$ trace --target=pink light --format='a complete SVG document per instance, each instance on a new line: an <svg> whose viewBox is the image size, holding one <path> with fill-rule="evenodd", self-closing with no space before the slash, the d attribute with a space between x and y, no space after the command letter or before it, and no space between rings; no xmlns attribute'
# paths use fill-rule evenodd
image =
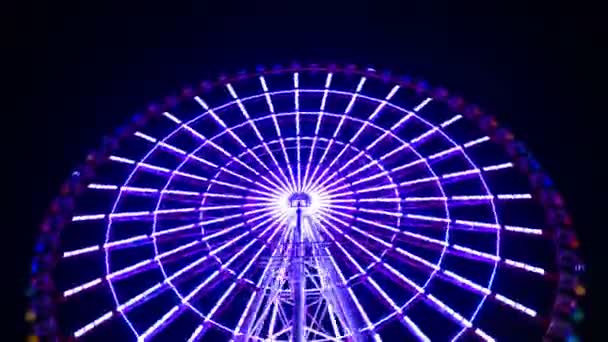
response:
<svg viewBox="0 0 608 342"><path fill-rule="evenodd" d="M463 316L456 312L448 306L438 299L431 294L430 294L426 297L430 299L432 303L436 305L440 310L441 311L448 314L451 318L455 319L460 325L464 327L470 328L472 327L472 323L464 318Z"/></svg>
<svg viewBox="0 0 608 342"><path fill-rule="evenodd" d="M492 223L488 223L472 221L459 220L455 220L455 222L454 223L462 225L472 226L476 227L489 228L496 229L500 229L500 225L498 224Z"/></svg>
<svg viewBox="0 0 608 342"><path fill-rule="evenodd" d="M394 172L402 170L416 165L424 162L426 160L422 159L418 159L416 160L411 162L407 164L402 165L398 167L393 168L390 172Z"/></svg>
<svg viewBox="0 0 608 342"><path fill-rule="evenodd" d="M492 195L468 195L466 196L453 196L452 195L451 200L456 201L469 201L486 200L490 200L494 198L494 196Z"/></svg>
<svg viewBox="0 0 608 342"><path fill-rule="evenodd" d="M167 321L179 310L179 306L174 306L173 308L164 315L143 333L139 338L140 340L144 340L150 335L156 331L163 323Z"/></svg>
<svg viewBox="0 0 608 342"><path fill-rule="evenodd" d="M504 296L496 293L495 298L498 300L506 304L519 311L523 312L532 317L536 317L536 311L535 311Z"/></svg>
<svg viewBox="0 0 608 342"><path fill-rule="evenodd" d="M89 247L83 248L76 250L65 252L63 254L63 258L66 258L75 256L88 253L91 252L96 251L100 249L99 246L91 246Z"/></svg>
<svg viewBox="0 0 608 342"><path fill-rule="evenodd" d="M154 138L141 132L138 131L134 133L134 135L150 142L155 143L157 142L157 139Z"/></svg>
<svg viewBox="0 0 608 342"><path fill-rule="evenodd" d="M113 316L113 312L111 311L106 313L92 322L81 328L74 333L74 337L78 338L85 334L99 325L104 322L111 318Z"/></svg>
<svg viewBox="0 0 608 342"><path fill-rule="evenodd" d="M102 283L102 278L98 278L68 290L64 291L63 296L67 298L68 297L75 294L87 289L93 287Z"/></svg>
<svg viewBox="0 0 608 342"><path fill-rule="evenodd" d="M448 126L462 118L462 115L458 114L451 118L440 124L441 127L444 128Z"/></svg>
<svg viewBox="0 0 608 342"><path fill-rule="evenodd" d="M386 154L379 158L380 161L382 161L399 152L404 149L411 146L408 145L410 144L404 143L390 152Z"/></svg>
<svg viewBox="0 0 608 342"><path fill-rule="evenodd" d="M137 241L145 240L150 238L150 236L146 235L139 235L133 237L121 240L114 241L104 244L104 249L106 249L114 247L131 243Z"/></svg>
<svg viewBox="0 0 608 342"><path fill-rule="evenodd" d="M161 260L161 259L187 249L200 243L200 241L194 241L192 242L173 249L169 251L165 252L154 257L154 260Z"/></svg>
<svg viewBox="0 0 608 342"><path fill-rule="evenodd" d="M158 192L158 189L147 188L135 187L127 186L123 186L122 188L121 186L121 191L132 192L150 193L154 193Z"/></svg>
<svg viewBox="0 0 608 342"><path fill-rule="evenodd" d="M387 263L385 262L384 261L383 266L384 267L404 282L409 286L413 288L419 293L425 293L425 290L413 281L406 277L391 266Z"/></svg>
<svg viewBox="0 0 608 342"><path fill-rule="evenodd" d="M418 112L431 101L432 101L432 98L428 97L430 98L426 98L424 101L414 108L414 111L417 112Z"/></svg>
<svg viewBox="0 0 608 342"><path fill-rule="evenodd" d="M149 215L152 213L149 211L139 211L137 212L131 212L115 213L111 213L109 216L110 219L118 218L133 217L139 217Z"/></svg>
<svg viewBox="0 0 608 342"><path fill-rule="evenodd" d="M396 188L398 186L395 184L388 184L386 185L373 187L371 188L367 188L360 190L355 191L355 193L364 193L377 191L381 190L392 189Z"/></svg>
<svg viewBox="0 0 608 342"><path fill-rule="evenodd" d="M483 339L484 341L489 342L495 342L495 339L488 335L480 329L478 327L476 330L475 328L475 333Z"/></svg>
<svg viewBox="0 0 608 342"><path fill-rule="evenodd" d="M406 197L404 200L408 202L412 202L437 201L446 201L447 199L447 197Z"/></svg>
<svg viewBox="0 0 608 342"><path fill-rule="evenodd" d="M515 199L531 199L533 195L529 194L500 194L496 196L498 197L497 198L502 200Z"/></svg>
<svg viewBox="0 0 608 342"><path fill-rule="evenodd" d="M73 216L72 221L75 222L80 221L97 220L104 219L106 215L104 214L95 214L91 215L87 215Z"/></svg>
<svg viewBox="0 0 608 342"><path fill-rule="evenodd" d="M136 163L132 160L126 158L114 156L113 155L109 157L110 160L123 163L130 164L134 164Z"/></svg>
<svg viewBox="0 0 608 342"><path fill-rule="evenodd" d="M177 190L163 190L162 193L169 194L179 195L192 196L199 196L203 193L190 191Z"/></svg>
<svg viewBox="0 0 608 342"><path fill-rule="evenodd" d="M482 294L487 295L492 294L490 290L471 281L452 272L448 270L442 272L444 273L444 274L467 286L476 290L479 292L484 293Z"/></svg>
<svg viewBox="0 0 608 342"><path fill-rule="evenodd" d="M537 235L542 235L543 233L542 229L535 229L522 227L510 226L506 225L505 227L504 225L505 230L510 231L523 233Z"/></svg>
<svg viewBox="0 0 608 342"><path fill-rule="evenodd" d="M513 164L509 162L510 163L506 163L495 165L483 167L483 171L493 171L508 168L513 167Z"/></svg>
<svg viewBox="0 0 608 342"><path fill-rule="evenodd" d="M413 219L423 220L437 222L451 223L450 219L446 218L442 218L430 216L420 215L411 214L407 214L407 217Z"/></svg>
<svg viewBox="0 0 608 342"><path fill-rule="evenodd" d="M110 280L117 277L131 272L150 264L153 261L150 259L146 260L144 260L140 262L109 274L106 277L106 279Z"/></svg>
<svg viewBox="0 0 608 342"><path fill-rule="evenodd" d="M457 245L455 245L455 244L451 247L458 251L464 252L464 253L476 256L494 261L500 261L500 257L492 254L487 253L474 250L470 248Z"/></svg>
<svg viewBox="0 0 608 342"><path fill-rule="evenodd" d="M352 183L354 185L360 184L368 181L382 177L388 174L390 172L388 171L382 171L384 172L377 173L371 176L366 177Z"/></svg>
<svg viewBox="0 0 608 342"><path fill-rule="evenodd" d="M427 158L430 160L445 156L457 151L462 151L462 147L460 146L455 146L453 147L448 149L437 153L430 156Z"/></svg>
<svg viewBox="0 0 608 342"><path fill-rule="evenodd" d="M117 307L117 311L121 312L122 313L123 312L129 307L144 299L154 292L160 289L162 285L161 283L157 283L157 284L148 289L136 296L132 298L126 302L122 304Z"/></svg>
<svg viewBox="0 0 608 342"><path fill-rule="evenodd" d="M403 117L396 123L390 128L390 131L394 131L398 128L404 123L412 117L415 115L411 113L409 113Z"/></svg>
<svg viewBox="0 0 608 342"><path fill-rule="evenodd" d="M92 189L109 190L117 190L119 186L115 185L96 184L90 184L89 183L88 188Z"/></svg>
<svg viewBox="0 0 608 342"><path fill-rule="evenodd" d="M171 114L172 113L167 112L163 112L163 115L168 118L172 121L177 124L181 124L183 122L176 117Z"/></svg>
<svg viewBox="0 0 608 342"><path fill-rule="evenodd" d="M439 128L435 127L430 130L427 131L419 136L415 138L410 141L411 144L414 144L420 141L421 141L434 133L435 133L439 130L437 129Z"/></svg>
<svg viewBox="0 0 608 342"><path fill-rule="evenodd" d="M420 341L427 342L431 342L431 341L419 328L410 318L404 315L402 318L408 328Z"/></svg>
<svg viewBox="0 0 608 342"><path fill-rule="evenodd" d="M463 146L466 148L468 148L475 145L485 142L490 140L491 139L487 136L483 136L485 137L482 137L466 143Z"/></svg>
<svg viewBox="0 0 608 342"><path fill-rule="evenodd" d="M385 229L391 231L396 232L400 232L400 230L396 228L370 220L365 219L358 217L357 216L357 221L360 221L377 227Z"/></svg>
<svg viewBox="0 0 608 342"><path fill-rule="evenodd" d="M472 170L468 170L451 173L442 175L443 180L444 179L458 177L473 174L477 174L481 171L478 169L470 169Z"/></svg>
<svg viewBox="0 0 608 342"><path fill-rule="evenodd" d="M193 342L197 341L203 330L203 326L201 325L199 325L194 331L187 341L188 342Z"/></svg>
<svg viewBox="0 0 608 342"><path fill-rule="evenodd" d="M518 268L542 275L546 274L545 273L544 269L526 264L521 262L516 261L509 259L505 259L504 261L507 265Z"/></svg>
<svg viewBox="0 0 608 342"><path fill-rule="evenodd" d="M398 246L395 250L399 253L428 267L436 271L440 269L440 267L424 259L405 250L399 247Z"/></svg>

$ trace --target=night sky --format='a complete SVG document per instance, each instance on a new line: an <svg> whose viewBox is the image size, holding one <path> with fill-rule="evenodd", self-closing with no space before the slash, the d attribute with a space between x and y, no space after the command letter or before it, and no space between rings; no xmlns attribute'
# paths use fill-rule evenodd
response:
<svg viewBox="0 0 608 342"><path fill-rule="evenodd" d="M600 162L590 160L596 143L600 110L590 104L598 89L592 62L599 59L591 48L599 44L598 19L555 7L552 14L539 10L543 15L506 16L503 9L495 9L485 15L451 16L452 9L439 7L416 14L397 7L391 10L350 5L328 9L321 4L304 8L285 9L288 14L278 15L226 3L224 10L202 6L178 12L162 8L136 8L91 9L42 5L33 12L34 25L24 28L24 33L31 39L24 62L31 65L24 67L26 97L20 100L29 113L19 118L21 139L26 140L22 151L19 172L24 179L21 193L25 215L20 221L18 234L26 252L18 265L20 293L25 286L33 240L46 207L59 190L59 186L91 149L99 145L104 134L110 133L151 102L223 72L232 73L260 65L286 64L293 61L324 63L353 63L424 78L434 85L442 85L495 114L502 124L512 129L516 137L524 141L564 195L576 222L589 268L593 271L592 249L598 244L600 225L595 224L591 200L597 187L592 176ZM311 16L315 8L325 8L325 16ZM362 10L358 16L344 15L352 9ZM22 304L16 311L21 321Z"/></svg>

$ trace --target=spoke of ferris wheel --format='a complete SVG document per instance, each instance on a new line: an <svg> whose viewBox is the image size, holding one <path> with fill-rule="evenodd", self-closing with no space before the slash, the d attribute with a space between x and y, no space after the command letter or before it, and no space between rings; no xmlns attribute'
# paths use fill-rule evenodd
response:
<svg viewBox="0 0 608 342"><path fill-rule="evenodd" d="M472 140L462 145L463 146L458 145L448 149L439 152L424 158L420 158L412 162L395 167L386 173L390 173L400 171L423 162L427 162L442 157L448 156L455 152L465 149L490 140L489 136L485 136L480 138ZM411 145L411 144L403 142L402 145L383 155L378 159L381 161ZM332 186L344 180L348 177L360 172L363 169L367 168L372 165L367 164L341 178L324 188L322 188L323 190ZM380 177L383 175L376 174L357 181L357 184ZM417 138L420 139L421 135Z"/></svg>
<svg viewBox="0 0 608 342"><path fill-rule="evenodd" d="M386 137L390 135L393 135L392 132L399 128L402 125L410 118L415 114L409 113L403 117L387 131L377 138L358 154L352 159L353 162L357 160L367 151L368 151ZM345 180L346 178L351 177L360 172L374 165L379 165L377 160L373 160L373 161L364 165L335 181L331 185L323 186L329 179L324 180L324 182L320 184L315 185L315 190L320 191L331 187L340 182ZM401 146L390 152L387 155L397 152L409 146L407 143L403 142ZM345 169L344 167L338 171ZM378 159L382 161L382 158Z"/></svg>
<svg viewBox="0 0 608 342"><path fill-rule="evenodd" d="M163 291L169 287L165 285L170 284L170 279L167 279L161 283L159 283L148 289L117 307L117 312L125 312L131 309L136 305L139 305L147 299L151 298L150 295L157 291ZM105 321L111 318L114 312L109 312L75 332L73 336L78 337L83 335ZM172 309L169 313L165 315L156 323L152 327L155 329L148 330L148 334L159 327L177 311ZM273 225L270 225L269 227L259 234L258 233L257 239L261 238L267 231L271 229ZM263 248L254 257L246 269L248 269L253 262L258 258ZM197 328L198 332L195 330L191 338L197 336L203 330ZM269 239L270 241L279 231L279 225ZM242 249L239 253L243 253L245 249L252 245L251 241L247 246ZM233 257L224 267L226 267L237 258ZM212 314L210 314L207 320L211 320ZM208 258L208 254L204 259ZM244 270L240 276L246 271ZM215 312L217 309L211 311Z"/></svg>
<svg viewBox="0 0 608 342"><path fill-rule="evenodd" d="M139 273L145 266L149 266L152 262L154 260L158 261L166 257L194 246L202 241L206 241L220 236L240 227L244 226L244 223L240 223L235 225L231 226L213 234L204 237L200 240L194 241L186 245L181 246L169 251L163 253L151 259L144 260L135 264L116 271L106 275L105 277L96 279L68 290L64 291L64 297L68 297L81 291L97 285L106 280L111 280L115 278L120 279L128 277L135 273ZM264 224L276 217L270 217L270 218L257 225L243 235L243 234L239 236L242 237L256 230ZM209 255L214 255L218 252L227 247L220 247L217 249L209 252ZM251 220L248 222L257 221L261 216ZM147 236L146 239L154 239L154 236Z"/></svg>
<svg viewBox="0 0 608 342"><path fill-rule="evenodd" d="M458 181L466 179L463 177L471 175L478 174L482 171L479 169L472 169L468 170L462 171L441 175L443 176L434 176L415 179L402 182L397 186L407 186L444 179L449 179ZM392 169L377 173L371 176L366 177L353 182L352 185L357 185L382 177L396 171L399 171L421 163L426 159L418 159L414 161L397 167ZM512 167L512 163L505 163L502 164L481 168L486 172ZM322 189L327 195L346 188L350 186L350 184L346 184L338 187L330 188L329 186ZM513 194L513 197L509 197L508 193L504 195L501 199L522 199L529 198L529 194ZM356 193L367 192L385 189L385 187L374 187L361 189ZM453 200L470 200L465 196L454 196ZM332 197L338 197L352 194L349 192L344 193L333 194ZM472 200L475 198L469 198ZM338 180L342 181L343 179Z"/></svg>
<svg viewBox="0 0 608 342"><path fill-rule="evenodd" d="M370 275L368 275L365 279L371 284L374 289L397 314L402 311ZM353 265L355 269L359 270L360 273L366 273L365 269L360 265L340 243L340 242L336 240L330 232L322 225L322 228L330 238ZM407 315L400 314L401 322L405 324L409 331L413 333L420 341L429 341L428 337L418 328L416 324L409 319L406 319ZM355 240L349 238L348 235L340 230L323 217L320 217L325 223L346 237L352 242ZM357 243L355 245L369 254L373 256L373 253L370 252L361 245ZM402 279L406 279L409 284L416 284L401 274ZM377 263L382 263L379 258L374 256ZM369 323L368 328L373 331L373 327ZM419 289L423 290L417 286L415 286Z"/></svg>
<svg viewBox="0 0 608 342"><path fill-rule="evenodd" d="M228 262L224 267L214 272L186 296L182 298L182 304L175 306L180 309L180 310L171 310L149 328L142 334L140 338L145 338L150 335L157 332L165 326L167 321L177 314L186 303L187 303L205 287L213 281L220 273L220 271L229 265ZM212 321L213 316L228 296L232 292L236 285L234 282L222 295L215 305L210 311L205 318L205 321ZM258 235L258 239L260 237L273 227L270 224L263 232ZM258 254L252 259L252 263L260 255ZM230 263L237 259L234 257L230 259ZM279 230L278 226L275 230L275 235ZM240 276L245 272L244 270ZM204 329L202 333L205 333Z"/></svg>
<svg viewBox="0 0 608 342"><path fill-rule="evenodd" d="M396 275L402 280L405 280L408 286L414 288L420 294L430 299L438 311L448 313L452 319L456 320L456 322L467 328L471 328L472 324L461 315L443 303L438 301L431 295L426 293L424 290L388 264L386 261L378 263ZM370 275L366 279L389 305L393 309L395 314L397 314L401 317L405 317L402 313L404 307L398 307L390 297L381 288L373 279ZM426 341L430 341L411 320L402 318L402 321L410 331L416 335L420 339ZM357 264L352 257L348 257L351 263L355 263L356 268L362 271L362 267ZM344 236L348 238L348 235L342 232L330 223L327 222L330 226L338 231ZM344 248L340 248L344 254L349 254ZM475 284L467 280L464 284ZM464 278L457 276L460 281L462 281ZM338 242L334 239L334 242L340 247ZM463 287L466 289L471 290L471 287ZM361 249L361 245L355 245ZM364 249L364 252L368 253L370 252ZM476 288L482 288L479 284ZM455 275L454 273L450 272L450 274ZM386 320L390 315L385 318Z"/></svg>
<svg viewBox="0 0 608 342"><path fill-rule="evenodd" d="M278 164L276 165L286 180L287 184L289 184L289 188L292 192L296 192L296 182L293 173L287 152L278 122L272 101L271 96L264 77L260 75L259 79L263 89L267 104L271 113L271 115L279 140L288 171L291 179L291 183Z"/></svg>
<svg viewBox="0 0 608 342"><path fill-rule="evenodd" d="M265 230L261 232L222 266L222 268L229 269L229 266L241 255L257 241L258 241L270 230L274 227L276 222L280 222L282 220L276 220L268 226ZM141 299L145 299L145 296L150 293L148 289L147 291L133 298L119 307L120 311L131 307ZM242 272L237 277L237 279L241 279L245 273L258 258L261 253L265 249L265 245L262 245L262 247L254 256ZM280 223L274 230L270 237L268 237L268 241L272 241L274 237L280 230ZM175 273L170 279L163 282L164 286L172 283L170 282L176 279ZM256 229L269 222L269 218L252 229ZM178 275L184 274L183 269L176 272ZM211 252L202 259L206 260L211 255ZM223 247L219 246L218 249ZM184 268L190 267L189 265Z"/></svg>
<svg viewBox="0 0 608 342"><path fill-rule="evenodd" d="M325 200L328 207L336 207L351 210L355 210L355 207L349 207L341 205L337 205L337 203L353 203L357 202L361 203L372 202L397 203L402 202L452 202L452 204L458 204L473 205L485 201L489 201L494 199L505 200L509 200L532 199L532 194L501 194L497 195L470 195L464 196L438 197L407 197L403 199L399 198L372 198L344 199L333 199L331 196L327 197L321 197ZM536 235L543 235L542 229L536 229L505 225L503 228L510 231ZM483 224L477 225L473 224L468 226L483 227L487 226ZM415 214L410 214L412 218L417 218ZM418 218L423 219L424 216L419 216Z"/></svg>
<svg viewBox="0 0 608 342"><path fill-rule="evenodd" d="M208 282L207 280L198 286L188 294L185 298L186 301L188 301L192 298L205 287L207 283L217 276L217 274L210 276L210 280ZM242 279L244 275L249 269L253 264L257 258L261 253L259 251L255 258L249 261L248 265L243 269L237 277L237 279ZM275 231L271 236L271 239L279 230L279 228L284 221L279 219L273 223L279 223ZM271 224L261 233L258 235L261 236L271 229L275 224ZM229 263L232 263L238 257L232 256ZM227 262L226 266L230 265ZM250 231L252 232L255 230L253 229ZM214 311L218 309L216 308ZM263 248L260 249L263 250Z"/></svg>
<svg viewBox="0 0 608 342"><path fill-rule="evenodd" d="M293 73L294 93L294 106L296 115L295 119L296 131L296 136L297 168L297 191L302 191L302 185L301 162L300 139L300 114L299 109L300 111L299 100L299 73Z"/></svg>
<svg viewBox="0 0 608 342"><path fill-rule="evenodd" d="M164 111L163 115L175 123L189 132L190 134L203 141L203 143L208 143L215 148L227 156L232 160L243 166L250 171L257 175L260 174L248 165L240 160L240 159L233 156L214 142L208 139L200 133L170 113ZM218 168L219 166L204 159L196 156L191 153L184 158L191 158L197 161L215 168ZM235 172L229 170L223 167L219 168L226 172L248 181L253 182L248 178Z"/></svg>
<svg viewBox="0 0 608 342"><path fill-rule="evenodd" d="M464 289L486 296L492 295L492 298L532 317L536 317L536 312L508 298L496 293L493 293L488 289L450 271L441 269L421 258L409 253L402 253L406 251L400 250L401 253L418 262L434 270L438 270L440 277L454 283ZM466 320L460 315L444 304L434 300L432 296L427 298L431 299L433 304L439 305L439 309L447 313L458 322L464 323L467 328L470 328ZM424 290L406 278L386 262L382 262L382 266L386 268L401 279L406 281L407 285L416 289L419 293L424 294ZM487 341L494 340L478 329L475 332ZM336 230L338 228L330 224ZM362 268L358 267L361 273ZM349 260L353 261L351 256ZM340 231L345 236L347 235Z"/></svg>
<svg viewBox="0 0 608 342"><path fill-rule="evenodd" d="M277 134L280 140L281 138L281 134L276 115L269 91L264 77L260 76L259 78L264 94L266 101L270 111L272 120L274 124ZM281 168L279 164L272 151L268 148L267 144L263 144L267 152L271 157L274 163L277 168L288 186L290 191L295 191L287 176L284 172L282 166Z"/></svg>
<svg viewBox="0 0 608 342"><path fill-rule="evenodd" d="M427 242L438 246L447 247L448 244L444 241L439 240L431 238L427 236L406 231L407 230L400 230L397 228L370 220L365 219L348 214L328 208L326 209L322 209L322 213L327 212L324 214L330 215L332 214L341 216L356 220L391 232L404 235L417 240ZM364 235L378 242L378 238L374 236L367 233L361 233ZM360 229L359 231L361 232L364 230ZM332 215L332 217L337 218Z"/></svg>
<svg viewBox="0 0 608 342"><path fill-rule="evenodd" d="M495 232L501 229L530 234L537 235L542 234L542 230L529 228L512 226L508 225L503 225L496 223L482 222L466 220L450 219L431 216L425 215L407 214L406 217L411 219L432 222L438 222L451 223L457 226L462 226L473 230L477 227L479 231L488 231Z"/></svg>
<svg viewBox="0 0 608 342"><path fill-rule="evenodd" d="M375 118L386 105L399 89L400 88L397 84L391 90L385 98L380 103L349 141L338 154L332 162L325 170L327 173L332 167L343 154L355 141L364 131L368 124L375 119ZM353 158L347 162L335 172L325 179L317 186L321 187L330 180L332 179L345 169L352 163L359 159L364 152L374 146L370 144L370 145ZM322 179L325 174L325 172L318 178ZM346 111L345 115L349 113Z"/></svg>
<svg viewBox="0 0 608 342"><path fill-rule="evenodd" d="M457 245L449 245L447 242L431 238L418 234L400 230L396 228L370 220L363 219L347 214L327 208L328 209L321 209L321 214L330 215L336 220L347 226L352 226L330 214L342 216L360 221L395 233L399 233L418 240L427 242L437 246L446 247L451 247L448 251L452 254L469 258L480 261L500 261L507 266L520 269L537 274L544 275L545 273L544 269L509 259L502 259L498 256L491 254L478 251ZM449 219L418 215L413 217L439 222L450 222ZM387 242L380 242L378 238L354 227L354 229L367 237L388 247ZM492 225L492 224L470 221L462 221L463 224L486 225ZM422 261L419 257L408 254L409 257L414 258L432 268L435 266L425 261ZM404 254L403 249L397 248L400 253ZM412 214L408 214L409 218Z"/></svg>
<svg viewBox="0 0 608 342"><path fill-rule="evenodd" d="M326 102L330 87L332 78L332 73L328 73L326 79L323 95L320 106L319 112L316 123L314 136L304 175L304 184L303 191L308 191L309 184L308 181L308 177L313 156L318 136L323 115L325 110Z"/></svg>
<svg viewBox="0 0 608 342"><path fill-rule="evenodd" d="M113 161L128 164L135 165L143 168L150 171L155 172L172 175L176 175L204 182L208 182L221 185L245 191L249 191L257 193L263 195L267 196L272 197L272 193L265 192L255 189L249 188L226 182L216 180L191 174L162 167L141 162L136 162L130 159L125 158L116 156L110 156L109 159Z"/></svg>
<svg viewBox="0 0 608 342"><path fill-rule="evenodd" d="M284 182L264 164L263 165L266 170L278 181L285 190L289 190L290 188L289 180L285 176L281 169L278 165L278 163L274 155L270 150L268 146L261 133L257 127L254 120L252 120L249 114L241 100L236 93L234 89L231 84L227 84L226 86L228 90L231 95L235 100L241 112L256 134L256 135L271 158L279 170L286 182ZM262 84L265 85L265 80ZM267 89L264 91L267 92ZM274 111L271 112L274 114Z"/></svg>
<svg viewBox="0 0 608 342"><path fill-rule="evenodd" d="M281 186L273 182L265 176L261 175L256 171L255 173L275 188L280 188L284 187L279 178L274 173L244 141L235 134L232 128L228 127L224 121L216 114L214 110L207 105L200 97L196 96L194 98L211 116L224 130L228 132L231 137L240 144L242 148L258 162L267 172L281 183ZM250 124L254 125L240 100L236 95L231 85L227 83L227 86L233 96L237 102L243 114ZM240 160L237 156L236 160Z"/></svg>
<svg viewBox="0 0 608 342"><path fill-rule="evenodd" d="M314 189L315 185L319 179L323 179L324 176L328 170L333 164L346 150L346 145L336 158L332 162L329 167L325 169L319 177L316 179L314 178L318 171L333 143L339 133L342 126L346 118L352 109L357 98L362 89L364 84L366 80L366 77L361 77L361 78L354 93L353 93L349 102L344 112L340 117L340 120L333 134L331 139L324 152L318 164L315 168L310 179L315 181L310 185L309 189Z"/></svg>
<svg viewBox="0 0 608 342"><path fill-rule="evenodd" d="M182 208L162 209L154 211L122 212L118 213L102 214L76 215L72 217L72 222L95 220L101 220L106 218L114 220L121 219L135 219L135 220L150 216L185 213L192 212L200 212L219 209L240 208L248 207L263 206L264 208L254 210L246 212L246 214L256 213L260 211L271 210L274 206L270 204L264 205L257 203L250 204L246 203L242 205L213 206L209 207L194 207ZM263 200L271 203L273 199L262 198L258 198L259 200ZM217 197L226 197L221 194L217 194ZM238 217L239 214L230 216L233 217ZM220 217L215 220L223 221Z"/></svg>

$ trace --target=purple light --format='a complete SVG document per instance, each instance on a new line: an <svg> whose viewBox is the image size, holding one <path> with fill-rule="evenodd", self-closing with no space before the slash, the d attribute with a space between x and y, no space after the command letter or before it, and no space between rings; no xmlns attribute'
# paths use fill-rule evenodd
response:
<svg viewBox="0 0 608 342"><path fill-rule="evenodd" d="M418 112L431 101L432 101L432 98L428 97L430 98L427 98L417 106L414 109L415 112Z"/></svg>
<svg viewBox="0 0 608 342"><path fill-rule="evenodd" d="M434 133L435 133L439 130L437 129L439 128L435 127L429 130L417 137L411 140L410 143L413 144L417 143L428 137Z"/></svg>
<svg viewBox="0 0 608 342"><path fill-rule="evenodd" d="M75 256L88 253L91 252L96 251L100 249L99 246L90 246L92 247L87 247L76 250L65 252L64 251L63 258L65 258L71 257Z"/></svg>
<svg viewBox="0 0 608 342"><path fill-rule="evenodd" d="M170 310L157 321L150 327L140 336L139 340L145 340L150 336L167 321L176 313L178 312L179 308L179 306L175 306Z"/></svg>
<svg viewBox="0 0 608 342"><path fill-rule="evenodd" d="M441 312L446 314L453 319L462 326L468 328L472 328L472 323L464 318L463 316L456 312L448 306L431 294L426 297L429 298L431 303L435 305L439 310Z"/></svg>
<svg viewBox="0 0 608 342"><path fill-rule="evenodd" d="M468 142L463 145L465 149L475 145L485 142L490 140L491 139L487 136L485 136L480 138L479 138L472 141Z"/></svg>
<svg viewBox="0 0 608 342"><path fill-rule="evenodd" d="M470 169L472 170L468 170L451 173L442 175L442 178L445 179L459 177L467 175L475 174L479 174L480 170L478 169Z"/></svg>
<svg viewBox="0 0 608 342"><path fill-rule="evenodd" d="M201 325L199 325L194 331L187 341L188 342L194 342L198 340L203 330L203 326Z"/></svg>
<svg viewBox="0 0 608 342"><path fill-rule="evenodd" d="M462 115L458 114L451 118L440 124L440 127L444 128L448 126L462 118Z"/></svg>
<svg viewBox="0 0 608 342"><path fill-rule="evenodd" d="M113 316L113 312L111 311L106 313L92 322L83 327L79 329L74 333L74 337L78 338L82 336L102 323L108 320Z"/></svg>
<svg viewBox="0 0 608 342"><path fill-rule="evenodd" d="M73 288L68 290L64 291L63 295L64 297L68 297L75 294L87 289L93 287L102 283L102 278L98 278L93 280Z"/></svg>
<svg viewBox="0 0 608 342"><path fill-rule="evenodd" d="M462 147L460 146L455 146L453 147L448 149L437 153L430 156L427 159L431 160L446 156L453 153L457 151L462 151Z"/></svg>
<svg viewBox="0 0 608 342"><path fill-rule="evenodd" d="M480 329L478 327L476 330L475 328L475 333L487 342L495 342L495 339L488 335Z"/></svg>
<svg viewBox="0 0 608 342"><path fill-rule="evenodd" d="M521 262L516 261L509 259L505 259L504 262L508 265L513 267L522 269L535 273L542 275L546 274L545 273L544 269L526 264Z"/></svg>
<svg viewBox="0 0 608 342"><path fill-rule="evenodd" d="M483 171L493 171L502 169L514 167L512 163L504 163L502 164L495 165L483 167Z"/></svg>
<svg viewBox="0 0 608 342"><path fill-rule="evenodd" d="M536 311L533 310L506 297L496 293L495 298L498 300L506 304L519 311L523 312L532 317L536 317Z"/></svg>
<svg viewBox="0 0 608 342"><path fill-rule="evenodd" d="M505 225L504 228L508 231L518 232L528 234L538 235L542 235L544 230L540 229L534 229L530 228L520 227Z"/></svg>

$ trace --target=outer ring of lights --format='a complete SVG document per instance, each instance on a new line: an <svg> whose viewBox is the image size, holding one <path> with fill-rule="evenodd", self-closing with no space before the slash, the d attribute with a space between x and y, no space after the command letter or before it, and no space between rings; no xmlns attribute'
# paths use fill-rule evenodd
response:
<svg viewBox="0 0 608 342"><path fill-rule="evenodd" d="M216 81L204 81L196 88L184 88L179 95L166 97L161 104L150 104L144 113L135 115L131 122L119 128L113 134L103 138L101 148L87 154L85 162L76 169L60 189L60 195L53 200L40 226L40 233L36 242L30 281L25 294L30 298L26 316L30 329L29 335L32 341L39 339L55 341L69 339L59 335L56 316L56 306L61 297L56 291L51 274L60 256L59 235L72 216L75 201L95 175L96 168L107 161L108 156L117 149L121 142L146 124L150 118L157 116L174 107L183 100L208 91L224 84L260 75L307 71L312 72L341 72L391 82L446 103L451 110L462 113L466 118L476 123L479 129L504 149L520 172L526 174L534 196L539 200L544 209L547 229L544 233L554 241L556 249L556 261L559 271L556 280L558 284L553 307L553 316L545 324L547 328L546 336L563 338L574 335L572 312L577 310L576 298L584 295L585 290L579 277L585 267L577 250L579 246L571 217L568 213L563 198L555 188L552 181L542 170L539 164L521 142L517 141L509 130L498 126L496 119L475 105L467 104L461 97L450 95L446 89L441 87L433 88L425 82L405 76L395 76L388 72L378 72L372 69L352 65L340 66L333 64L322 66L315 64L305 65L293 64L289 66L277 66L270 69L259 67L253 72L242 71L233 77L221 76Z"/></svg>

